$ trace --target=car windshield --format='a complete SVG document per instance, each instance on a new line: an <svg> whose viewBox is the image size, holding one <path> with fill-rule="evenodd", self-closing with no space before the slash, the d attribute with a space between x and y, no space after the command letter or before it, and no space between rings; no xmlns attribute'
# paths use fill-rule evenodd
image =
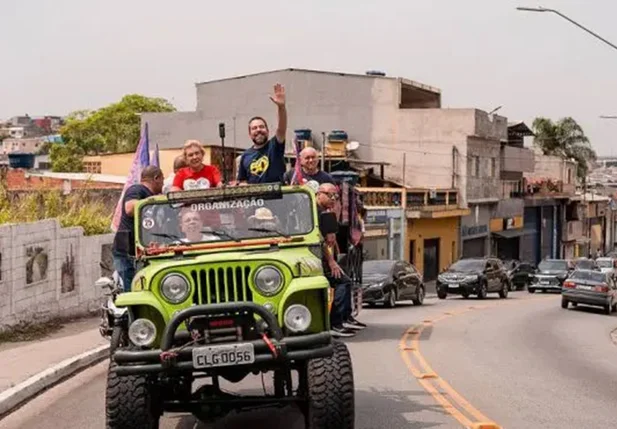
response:
<svg viewBox="0 0 617 429"><path fill-rule="evenodd" d="M606 275L600 272L594 271L575 271L570 278L572 279L585 280L589 280L600 283L606 281Z"/></svg>
<svg viewBox="0 0 617 429"><path fill-rule="evenodd" d="M543 261L538 265L538 269L541 271L567 271L568 268L567 263L565 260L557 260L555 261Z"/></svg>
<svg viewBox="0 0 617 429"><path fill-rule="evenodd" d="M152 245L191 244L218 241L232 241L270 237L302 235L309 233L313 230L313 209L311 197L306 192L284 193L276 199L266 197L228 198L223 201L215 201L173 203L166 201L147 204L140 209L139 228L140 243L145 247Z"/></svg>
<svg viewBox="0 0 617 429"><path fill-rule="evenodd" d="M371 276L388 275L390 272L394 263L394 262L390 261L377 260L373 261L365 261L362 266L363 276Z"/></svg>
<svg viewBox="0 0 617 429"><path fill-rule="evenodd" d="M449 269L455 271L481 271L484 269L486 262L483 260L467 259L463 259L458 261L451 265Z"/></svg>
<svg viewBox="0 0 617 429"><path fill-rule="evenodd" d="M596 260L596 265L600 268L611 268L613 267L613 263L612 260L608 259L604 259L606 260Z"/></svg>
<svg viewBox="0 0 617 429"><path fill-rule="evenodd" d="M574 261L574 264L577 269L592 269L596 266L593 260L585 259L581 259L583 260L578 260Z"/></svg>

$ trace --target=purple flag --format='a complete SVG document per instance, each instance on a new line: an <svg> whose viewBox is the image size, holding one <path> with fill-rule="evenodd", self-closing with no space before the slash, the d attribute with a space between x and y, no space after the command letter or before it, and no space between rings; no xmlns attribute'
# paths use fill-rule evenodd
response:
<svg viewBox="0 0 617 429"><path fill-rule="evenodd" d="M148 133L148 127L146 123L144 132L141 137L134 156L132 165L121 195L116 207L112 221L111 227L112 231L116 232L118 228L122 212L122 203L126 190L131 186L137 183L139 183L142 169L150 164Z"/></svg>

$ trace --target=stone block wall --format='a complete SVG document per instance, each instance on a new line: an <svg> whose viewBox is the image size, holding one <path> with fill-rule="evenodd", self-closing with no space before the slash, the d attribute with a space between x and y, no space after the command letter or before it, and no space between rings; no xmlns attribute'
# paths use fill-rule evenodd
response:
<svg viewBox="0 0 617 429"><path fill-rule="evenodd" d="M102 293L94 287L94 282L105 273L100 266L101 260L110 265L110 253L113 234L94 236L84 236L82 227L62 228L55 218L32 223L0 225L0 328L5 328L20 322L56 317L68 317L81 316L97 311L102 299Z"/></svg>

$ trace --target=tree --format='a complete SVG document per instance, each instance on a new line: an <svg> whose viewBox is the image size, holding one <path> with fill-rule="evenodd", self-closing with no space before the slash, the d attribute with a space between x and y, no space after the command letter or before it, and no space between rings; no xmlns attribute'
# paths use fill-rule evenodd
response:
<svg viewBox="0 0 617 429"><path fill-rule="evenodd" d="M83 150L79 146L74 143L69 143L65 144L59 143L55 143L50 148L50 157L52 165L52 171L57 172L79 172L83 171L83 164L82 162L84 154Z"/></svg>
<svg viewBox="0 0 617 429"><path fill-rule="evenodd" d="M136 94L131 94L123 97L120 101L94 111L82 110L71 113L60 130L65 146L65 150L57 149L51 151L52 170L57 171L67 171L62 168L74 168L70 171L76 171L84 155L97 155L103 153L115 153L134 152L139 141L141 130L141 121L140 114L150 112L169 112L176 111L175 107L166 100L161 98L152 98Z"/></svg>
<svg viewBox="0 0 617 429"><path fill-rule="evenodd" d="M577 164L577 176L581 179L585 178L589 169L589 165L596 160L596 154L582 128L573 118L569 117L563 118L554 123L550 118L539 117L534 120L533 125L535 135L534 144L542 150L544 154L549 155L559 156L565 159L574 159Z"/></svg>

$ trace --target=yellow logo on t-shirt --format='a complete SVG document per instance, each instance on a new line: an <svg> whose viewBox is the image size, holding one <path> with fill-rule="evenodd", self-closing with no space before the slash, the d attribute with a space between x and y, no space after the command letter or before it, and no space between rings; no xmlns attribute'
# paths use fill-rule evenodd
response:
<svg viewBox="0 0 617 429"><path fill-rule="evenodd" d="M265 172L266 172L269 167L269 157L265 155L251 162L249 166L249 170L252 175L261 176Z"/></svg>

